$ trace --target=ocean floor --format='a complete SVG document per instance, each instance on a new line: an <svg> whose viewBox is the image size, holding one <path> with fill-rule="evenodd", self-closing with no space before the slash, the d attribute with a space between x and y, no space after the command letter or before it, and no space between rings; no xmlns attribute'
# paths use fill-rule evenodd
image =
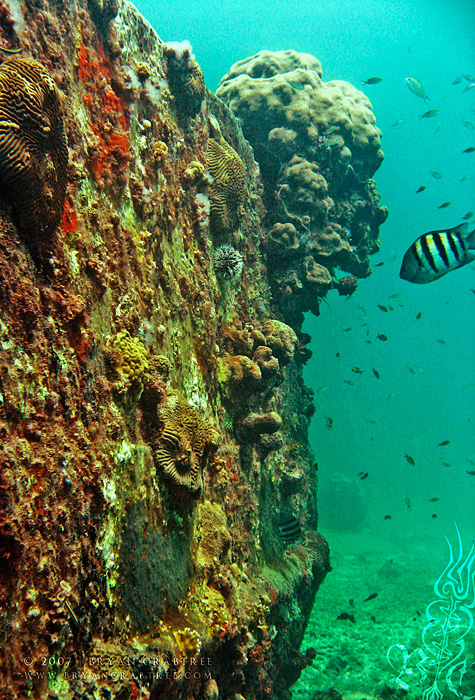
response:
<svg viewBox="0 0 475 700"><path fill-rule="evenodd" d="M317 692L334 688L347 700L384 697L404 697L410 700L420 699L423 693L433 682L435 669L422 664L429 672L423 683L417 665L421 660L418 650L423 647L422 632L427 623L426 606L435 599L434 584L449 562L449 549L444 540L435 544L412 533L400 539L383 536L368 531L356 534L323 532L331 547L331 561L333 569L327 576L318 594L302 645L303 653L309 646L316 649L316 657L312 666L306 669L292 690L294 700L311 700ZM404 675L403 680L410 686L406 693L401 693L392 679L399 674L388 663L388 650L393 645L402 645L409 653L415 652L405 667L413 673ZM461 687L465 693L475 689L475 629L465 636L468 667ZM393 648L391 658L402 667L403 649ZM438 685L443 697L453 697L443 681ZM450 535L456 554L458 550L455 532ZM455 672L452 677L455 687L460 678ZM473 579L470 595L473 601ZM343 619L336 619L343 614Z"/></svg>

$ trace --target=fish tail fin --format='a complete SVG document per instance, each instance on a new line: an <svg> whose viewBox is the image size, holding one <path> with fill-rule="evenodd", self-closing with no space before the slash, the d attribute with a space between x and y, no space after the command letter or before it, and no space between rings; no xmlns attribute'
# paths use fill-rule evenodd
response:
<svg viewBox="0 0 475 700"><path fill-rule="evenodd" d="M452 229L450 231L458 234L464 241L467 246L469 250L475 250L475 229L470 232L468 230L468 222L464 222L460 224Z"/></svg>
<svg viewBox="0 0 475 700"><path fill-rule="evenodd" d="M431 99L428 95L424 95L424 101L431 101Z"/></svg>

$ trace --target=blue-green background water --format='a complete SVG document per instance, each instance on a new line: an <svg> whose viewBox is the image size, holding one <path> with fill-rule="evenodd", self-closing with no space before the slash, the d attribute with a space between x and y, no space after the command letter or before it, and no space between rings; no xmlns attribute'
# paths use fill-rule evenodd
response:
<svg viewBox="0 0 475 700"><path fill-rule="evenodd" d="M203 0L170 3L164 0L139 0L135 3L165 41L190 40L209 89L214 90L231 65L263 49L308 51L322 62L324 80L343 79L364 90L371 101L382 136L385 160L375 177L383 204L389 208L390 216L381 229L381 252L372 258L373 273L349 300L330 294L319 318L307 317L304 330L311 334L313 357L306 368L306 382L316 390L317 411L311 425L311 441L319 464L320 490L320 531L329 539L334 558L334 572L327 579L316 603L316 615L333 620L355 590L368 591L371 582L379 587L379 618L390 616L394 627L409 630L415 605L424 610L431 587L447 560L446 536L454 541L456 519L465 543L470 544L475 534L475 477L465 472L475 469L475 437L473 426L475 398L474 355L475 265L469 265L429 285L412 285L397 278L403 253L416 237L425 231L456 226L467 211L475 209L475 154L462 154L463 149L475 145L475 129L466 128L461 119L475 125L475 89L463 93L469 83L451 84L458 75L475 73L475 4L470 0L284 0L226 1L220 4ZM369 693L365 678L350 666L346 681L338 667L331 679L336 688ZM409 75L423 82L431 101L426 103L409 91L404 80ZM401 565L397 587L392 575L381 574L387 561ZM441 111L434 119L419 119L418 115L433 107ZM362 87L362 80L375 76L383 78L380 84ZM328 504L340 487L346 495L337 503ZM307 698L310 680L295 693ZM355 642L345 638L345 649L354 649ZM322 680L315 676L311 683L314 692ZM405 461L406 452L415 459L415 467ZM382 649L374 652L384 669ZM438 170L443 177L435 180L429 172ZM376 304L394 307L386 314ZM440 211L437 207L448 200L452 205ZM386 343L375 338L382 333L389 337ZM333 430L327 428L327 417L333 418ZM358 472L370 474L361 482ZM335 636L353 633L347 628ZM428 189L415 195L421 184ZM356 365L364 374L351 372Z"/></svg>

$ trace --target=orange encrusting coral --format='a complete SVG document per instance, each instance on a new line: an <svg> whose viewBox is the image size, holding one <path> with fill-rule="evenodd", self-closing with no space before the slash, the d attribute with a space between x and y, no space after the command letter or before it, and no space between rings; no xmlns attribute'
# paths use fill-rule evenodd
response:
<svg viewBox="0 0 475 700"><path fill-rule="evenodd" d="M79 48L77 62L78 74L86 90L83 101L90 111L92 121L91 128L96 138L96 145L91 156L91 166L98 182L102 181L105 168L114 166L121 167L127 163L130 151L129 122L124 97L116 94L110 84L112 72L111 63L104 55L102 45L98 43L96 53L92 49L88 51L82 42ZM100 101L98 100L97 81L98 75L102 81L107 82L107 87L100 91ZM96 58L90 57L94 53Z"/></svg>

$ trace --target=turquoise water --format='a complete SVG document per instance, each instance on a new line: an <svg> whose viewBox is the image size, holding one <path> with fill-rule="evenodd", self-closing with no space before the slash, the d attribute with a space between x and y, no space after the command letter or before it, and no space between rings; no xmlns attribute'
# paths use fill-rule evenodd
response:
<svg viewBox="0 0 475 700"><path fill-rule="evenodd" d="M332 685L347 698L375 696L382 683L394 676L385 656L389 645L398 642L414 649L421 645L426 606L434 597L433 585L448 561L449 552L445 537L456 544L456 520L467 554L475 533L475 477L466 472L475 469L474 407L475 403L474 353L475 265L468 265L429 285L412 285L398 278L403 252L422 232L456 226L467 211L475 209L475 155L461 152L475 143L475 105L475 89L462 92L470 84L464 77L458 85L451 84L461 74L475 74L475 3L465 0L279 2L200 2L174 3L143 0L135 3L165 41L190 40L209 89L213 90L233 63L262 50L292 49L313 54L322 62L323 80L342 79L362 88L372 102L386 159L375 177L382 203L390 209L389 218L381 229L381 252L372 258L373 273L348 300L330 292L318 318L308 316L303 329L311 335L313 356L306 368L305 381L315 390L317 409L311 425L311 440L320 469L320 530L331 544L333 569L321 589L303 646L315 646L318 664L305 672L293 695L303 699ZM409 91L404 80L408 75L421 80L431 100L426 103ZM429 682L411 685L410 697L421 697ZM473 630L467 638L468 659L474 660ZM335 620L340 613L353 611L356 622ZM379 84L362 87L362 80L375 76L383 78ZM429 108L441 110L434 118L418 119ZM363 605L363 599L375 591L379 597ZM463 692L475 694L475 682ZM377 340L377 334L386 334L388 341ZM438 171L442 177L435 180L430 171ZM404 454L410 455L416 464L409 464ZM444 697L457 697L446 688ZM447 209L436 208L449 200ZM423 184L427 190L415 194Z"/></svg>

